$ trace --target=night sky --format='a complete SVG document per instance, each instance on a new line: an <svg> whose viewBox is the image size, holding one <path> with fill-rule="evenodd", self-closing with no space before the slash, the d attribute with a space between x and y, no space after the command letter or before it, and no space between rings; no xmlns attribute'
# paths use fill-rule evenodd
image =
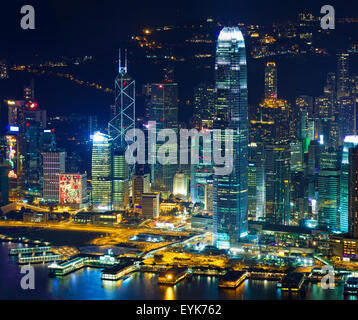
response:
<svg viewBox="0 0 358 320"><path fill-rule="evenodd" d="M218 1L208 0L175 0L153 0L141 1L105 0L101 1L91 0L13 0L9 1L1 1L0 7L1 17L0 22L1 56L21 57L30 51L40 51L42 55L85 53L90 50L95 53L100 52L102 47L117 46L120 41L125 41L129 35L143 26L163 25L165 23L179 23L196 21L210 16L230 24L239 21L254 23L271 23L275 21L284 21L296 17L298 12L307 11L318 15L322 5L329 4L334 5L337 18L348 16L358 16L358 1L346 0L338 1L304 0L296 1L230 0L222 0ZM21 30L20 25L20 7L26 4L30 4L34 6L36 14L36 30Z"/></svg>
<svg viewBox="0 0 358 320"><path fill-rule="evenodd" d="M10 64L19 63L35 63L35 53L41 62L48 58L56 59L62 56L73 57L84 55L94 55L95 59L90 66L79 67L74 70L68 70L82 79L97 81L107 87L113 88L113 83L117 70L117 49L126 47L130 36L141 32L142 28L178 24L203 22L209 16L227 25L232 25L238 22L265 24L272 25L273 22L284 22L296 19L299 12L309 12L319 17L321 6L327 4L334 5L336 12L336 18L345 17L358 17L358 2L350 0L337 1L305 0L296 1L240 0L175 0L151 0L144 1L124 0L12 0L0 2L1 17L0 22L0 60L5 58ZM113 103L114 96L91 89L75 85L65 80L59 80L53 77L35 77L36 95L41 107L48 110L49 114L60 114L72 112L80 112L96 114L106 123L109 112L109 105ZM288 59L281 59L278 69L279 96L293 100L298 94L306 94L314 96L321 94L327 71L335 71L335 59L333 55L330 60L320 58L308 62L303 60L294 64ZM256 104L263 94L263 80L264 60L255 61L249 60L248 76L249 82L249 104ZM129 68L131 75L136 79L138 91L142 83L158 81L162 75L160 66L150 66L148 61L140 63L133 56ZM0 83L0 99L21 97L23 85L28 83L32 75L19 73L12 73L10 81ZM175 71L175 79L180 85L179 95L182 102L190 96L199 80L192 76L192 70L181 67ZM35 30L22 30L20 26L21 15L20 8L27 3L35 7ZM137 108L139 114L143 113L144 107L142 101L138 99ZM186 121L191 110L188 114L181 112L182 120ZM213 75L209 75L205 80L214 81ZM334 42L331 46L338 47L338 43ZM352 66L353 72L358 73L356 68Z"/></svg>

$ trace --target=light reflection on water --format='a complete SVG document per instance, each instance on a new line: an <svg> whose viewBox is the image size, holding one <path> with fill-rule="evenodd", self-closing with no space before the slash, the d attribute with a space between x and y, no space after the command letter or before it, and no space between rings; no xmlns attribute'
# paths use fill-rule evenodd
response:
<svg viewBox="0 0 358 320"><path fill-rule="evenodd" d="M16 263L16 258L8 255L9 248L17 247L17 244L0 243L0 299L106 299L128 300L139 299L143 300L152 299L164 299L168 300L181 299L234 299L238 300L249 299L313 299L343 299L343 289L341 285L332 290L324 290L316 284L309 284L305 294L297 294L281 293L281 290L277 289L275 281L247 280L236 289L218 289L218 278L211 276L195 276L190 280L185 280L172 287L157 284L157 275L153 273L136 273L123 280L115 281L101 280L101 269L85 268L76 272L60 278L48 278L47 266L43 264L35 265L35 290L22 290L20 286L20 267ZM347 299L357 299L351 296Z"/></svg>

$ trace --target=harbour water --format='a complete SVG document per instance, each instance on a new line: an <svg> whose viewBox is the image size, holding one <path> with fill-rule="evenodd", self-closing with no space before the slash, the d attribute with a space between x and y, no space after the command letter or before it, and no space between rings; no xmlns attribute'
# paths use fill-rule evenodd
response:
<svg viewBox="0 0 358 320"><path fill-rule="evenodd" d="M59 278L49 278L46 264L35 264L35 290L23 290L20 285L22 275L20 272L21 266L17 265L17 258L9 255L9 248L15 248L19 245L2 242L0 246L0 299L47 299L100 300L132 300L165 299L169 300L180 299L211 299L264 300L300 299L317 300L344 300L343 285L337 285L334 289L325 290L316 284L308 284L304 294L298 293L291 294L287 293L281 293L281 290L276 288L276 282L264 280L247 280L236 289L218 289L218 277L195 276L190 280L184 280L173 287L158 285L157 280L158 275L153 273L136 273L126 279L117 281L102 281L100 269L86 268ZM357 299L353 295L347 299Z"/></svg>

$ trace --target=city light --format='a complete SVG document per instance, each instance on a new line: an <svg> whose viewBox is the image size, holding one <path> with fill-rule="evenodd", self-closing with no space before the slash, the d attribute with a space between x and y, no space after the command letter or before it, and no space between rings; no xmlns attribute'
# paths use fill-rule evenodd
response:
<svg viewBox="0 0 358 320"><path fill-rule="evenodd" d="M358 74L357 70L358 34L352 31L358 24L358 3L317 6L300 3L301 9L262 1L253 13L253 3L233 1L230 5L208 0L203 7L193 3L188 6L179 1L162 4L155 2L124 2L118 7L111 1L95 4L88 2L79 19L63 18L68 9L60 2L49 9L42 5L24 5L16 18L10 6L5 6L2 19L7 27L0 59L0 173L0 267L6 271L0 278L0 300L39 299L114 299L120 304L129 299L135 304L130 318L153 315L159 318L230 315L222 302L167 305L166 300L232 300L237 314L242 315L236 300L289 300L358 299L358 139L357 126ZM161 300L156 307L135 300ZM57 13L49 28L42 17L50 16ZM90 27L78 28L83 21L90 21Z"/></svg>

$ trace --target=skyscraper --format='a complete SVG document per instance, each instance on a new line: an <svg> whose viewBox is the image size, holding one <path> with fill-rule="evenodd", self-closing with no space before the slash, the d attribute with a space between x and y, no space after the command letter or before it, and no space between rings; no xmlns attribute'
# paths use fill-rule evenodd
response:
<svg viewBox="0 0 358 320"><path fill-rule="evenodd" d="M277 143L275 144L265 146L265 169L266 201L266 222L274 224L283 224L288 225L290 221L290 160L291 156L290 151L290 144Z"/></svg>
<svg viewBox="0 0 358 320"><path fill-rule="evenodd" d="M257 172L255 154L256 144L252 143L249 146L249 156L248 177L248 215L250 219L255 220L256 218L256 200L257 180L256 182Z"/></svg>
<svg viewBox="0 0 358 320"><path fill-rule="evenodd" d="M149 175L138 174L134 174L132 177L132 200L133 208L134 212L142 213L143 197L143 193L145 193L144 188L146 178L147 179L149 179Z"/></svg>
<svg viewBox="0 0 358 320"><path fill-rule="evenodd" d="M296 100L296 106L295 111L297 114L297 122L298 120L297 129L297 138L301 140L303 144L303 152L307 152L309 144L314 138L314 131L313 110L313 98L309 96L299 96Z"/></svg>
<svg viewBox="0 0 358 320"><path fill-rule="evenodd" d="M213 189L213 243L219 248L228 248L236 245L239 240L247 235L248 231L248 144L248 103L247 80L247 72L245 42L241 31L236 27L225 27L221 31L218 37L216 52L216 59L215 68L217 97L216 104L216 118L214 122L214 129L232 129L234 133L233 136L233 171L228 175L218 175L214 174ZM222 145L224 137L222 135L221 139Z"/></svg>
<svg viewBox="0 0 358 320"><path fill-rule="evenodd" d="M341 97L338 101L339 117L340 133L342 138L347 137L345 136L355 135L356 133L356 102L354 98L349 96L343 96L345 97Z"/></svg>
<svg viewBox="0 0 358 320"><path fill-rule="evenodd" d="M142 198L142 214L143 218L148 219L154 219L159 217L160 201L160 197L159 193L143 193Z"/></svg>
<svg viewBox="0 0 358 320"><path fill-rule="evenodd" d="M8 204L9 200L9 179L8 175L9 173L9 169L8 165L4 162L5 163L0 163L0 206Z"/></svg>
<svg viewBox="0 0 358 320"><path fill-rule="evenodd" d="M350 148L352 148L358 145L358 136L346 136L344 139L342 155L341 167L340 186L340 195L339 216L340 220L339 221L339 230L342 232L348 232L348 199L349 169L350 163L349 152Z"/></svg>
<svg viewBox="0 0 358 320"><path fill-rule="evenodd" d="M178 83L156 83L151 85L151 91L150 120L155 121L157 130L164 129L171 129L178 132ZM177 164L169 164L163 165L158 163L151 165L151 173L152 191L171 193L173 190L173 182L174 176L177 170ZM156 146L158 151L159 147L165 142L157 142Z"/></svg>
<svg viewBox="0 0 358 320"><path fill-rule="evenodd" d="M319 225L326 227L329 231L337 231L338 222L339 222L338 216L339 196L339 185L340 181L339 177L340 173L339 170L333 169L319 169L318 180L318 219Z"/></svg>
<svg viewBox="0 0 358 320"><path fill-rule="evenodd" d="M111 168L112 164L112 140L110 136L104 134L99 132L95 132L92 139L93 140L92 155L92 200L93 206L97 209L104 210L108 210L111 206L112 178L112 172Z"/></svg>
<svg viewBox="0 0 358 320"><path fill-rule="evenodd" d="M259 135L261 141L265 141L271 143L276 141L288 139L290 134L289 115L290 106L287 101L288 100L280 99L267 98L262 101L259 106L260 114L260 119L259 123L264 124L262 132Z"/></svg>
<svg viewBox="0 0 358 320"><path fill-rule="evenodd" d="M188 188L188 183L186 175L183 173L180 172L175 174L173 182L173 194L178 197L185 199L187 198Z"/></svg>
<svg viewBox="0 0 358 320"><path fill-rule="evenodd" d="M277 72L276 63L274 62L267 62L265 70L265 99L267 99L271 98L276 99L278 95L277 94Z"/></svg>
<svg viewBox="0 0 358 320"><path fill-rule="evenodd" d="M43 197L45 201L59 203L59 175L65 172L65 152L42 152L43 162Z"/></svg>
<svg viewBox="0 0 358 320"><path fill-rule="evenodd" d="M201 123L201 126L209 127L213 120L215 115L215 86L210 83L201 83L195 88L194 93L194 118Z"/></svg>
<svg viewBox="0 0 358 320"><path fill-rule="evenodd" d="M43 152L51 152L56 151L56 144L53 130L41 130L38 122L28 122L26 126L25 132L20 134L20 153L24 158L22 169L23 169L23 180L24 182L22 188L25 196L34 197L42 197L43 184L42 182L43 176L43 166L41 154Z"/></svg>
<svg viewBox="0 0 358 320"><path fill-rule="evenodd" d="M111 119L108 124L108 130L109 134L112 138L112 145L114 150L123 153L127 150L128 144L125 139L126 133L130 130L135 128L135 80L128 74L127 65L127 51L125 50L124 66L122 66L121 55L121 49L119 52L119 67L118 74L115 80L115 105L111 107ZM128 165L129 177L130 177L134 171L134 165ZM124 193L124 190L120 191Z"/></svg>
<svg viewBox="0 0 358 320"><path fill-rule="evenodd" d="M127 207L129 200L129 183L132 175L135 169L135 165L128 165L125 158L125 152L128 147L128 143L125 138L128 131L135 128L135 80L128 74L127 65L127 49L125 53L124 65L122 65L121 54L121 50L119 50L119 63L118 74L115 80L115 105L110 105L110 115L111 119L108 124L108 131L111 138L111 143L110 175L111 185L108 205L115 210L123 209Z"/></svg>
<svg viewBox="0 0 358 320"><path fill-rule="evenodd" d="M115 150L112 155L112 195L111 206L113 210L119 210L124 209L128 206L129 200L129 167L126 161L125 156L125 152L121 150Z"/></svg>
<svg viewBox="0 0 358 320"><path fill-rule="evenodd" d="M157 122L157 128L160 129L167 128L175 130L179 129L178 128L178 84L173 82L169 83L155 83L151 85L151 120Z"/></svg>
<svg viewBox="0 0 358 320"><path fill-rule="evenodd" d="M349 53L341 53L337 55L337 99L340 99L341 97L348 96L350 91L349 88Z"/></svg>
<svg viewBox="0 0 358 320"><path fill-rule="evenodd" d="M349 208L348 223L348 227L349 237L353 238L358 239L358 147L356 147L349 149L349 176L348 191L349 195L348 198Z"/></svg>
<svg viewBox="0 0 358 320"><path fill-rule="evenodd" d="M291 155L290 168L291 171L302 171L303 169L303 157L302 142L300 141L294 141L290 143L290 151Z"/></svg>
<svg viewBox="0 0 358 320"><path fill-rule="evenodd" d="M190 174L190 191L191 201L194 203L205 203L205 192L208 180L209 176L212 181L213 168L212 164L205 164L203 160L203 153L204 139L198 139L197 143L199 144L199 158L200 160L198 164L192 164ZM207 130L209 129L204 129Z"/></svg>
<svg viewBox="0 0 358 320"><path fill-rule="evenodd" d="M326 83L325 87L324 88L324 94L328 95L331 101L333 113L333 115L336 115L337 111L335 105L335 104L337 97L337 84L336 73L333 73L331 72L327 74Z"/></svg>

